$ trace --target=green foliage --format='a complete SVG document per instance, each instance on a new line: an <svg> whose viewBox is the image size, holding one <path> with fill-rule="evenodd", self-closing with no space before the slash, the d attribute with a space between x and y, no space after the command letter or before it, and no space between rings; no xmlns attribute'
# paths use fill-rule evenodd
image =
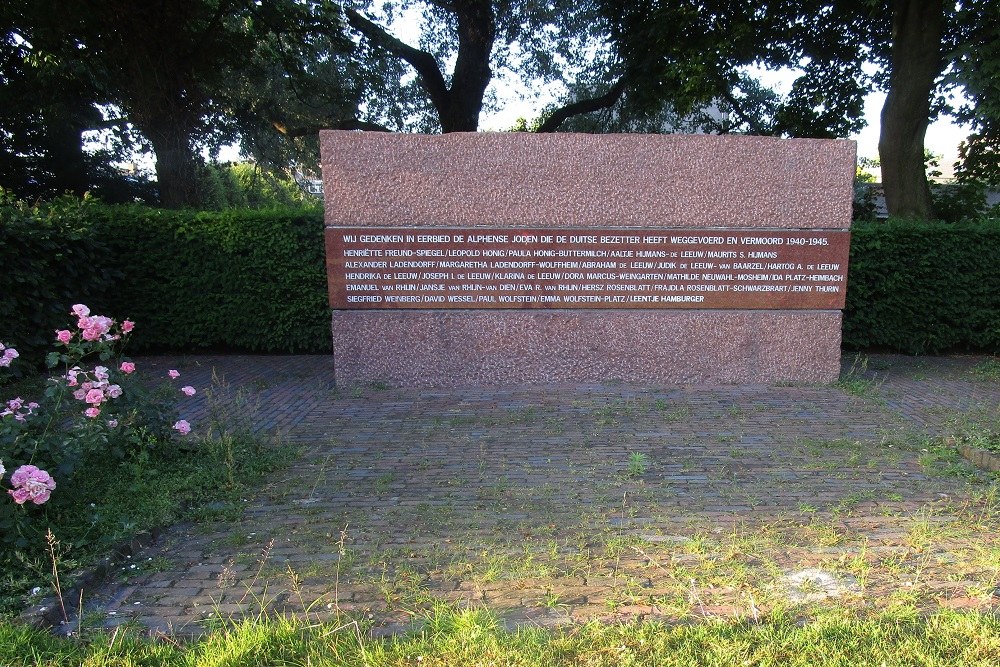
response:
<svg viewBox="0 0 1000 667"><path fill-rule="evenodd" d="M79 475L60 477L48 503L17 507L8 499L0 503L0 541L6 542L0 552L0 613L23 609L23 594L34 585L48 589L50 565L44 555L46 529L51 529L62 546L61 562L68 571L107 555L115 547L137 534L180 519L216 516L221 512L239 516L249 491L287 462L292 451L251 433L249 426L255 412L240 395L221 385L205 389L209 410L205 422L197 425L203 437L188 436L183 445L156 434L159 425L151 423L145 428L129 427L120 419L118 433L129 436L133 446L116 456L115 437L104 424L93 424L90 445ZM130 411L143 396L137 393L129 403L122 400L139 389L131 385L119 400L121 410ZM55 424L51 438L67 440L80 434L73 429ZM145 401L149 410L163 410L171 405L160 397ZM12 529L8 509L20 513Z"/></svg>
<svg viewBox="0 0 1000 667"><path fill-rule="evenodd" d="M223 349L279 353L327 352L331 348L326 290L322 213L319 208L277 209L264 211L230 210L219 212L166 211L137 206L109 206L66 198L32 206L7 198L0 201L0 310L4 314L0 341L18 349L27 365L41 366L45 350L57 328L62 328L72 304L83 301L108 314L127 313L138 325L132 349ZM277 189L242 190L259 201L282 197Z"/></svg>
<svg viewBox="0 0 1000 667"><path fill-rule="evenodd" d="M0 543L20 548L41 540L48 526L49 503L73 508L77 500L73 491L75 477L85 470L120 463L125 459L170 442L176 394L168 389L158 393L151 391L133 376L134 364L123 368L119 354L131 328L100 316L87 318L91 313L83 306L73 306L78 318L67 325L65 342L54 343L56 349L46 357L53 374L42 390L25 398L19 396L7 402L0 414L0 461L12 474L20 466L31 464L50 474L57 482L52 498L31 496L19 506L6 496L0 497Z"/></svg>
<svg viewBox="0 0 1000 667"><path fill-rule="evenodd" d="M979 218L989 213L986 184L981 181L966 179L952 183L931 185L933 206L936 217L947 222L957 222L962 220Z"/></svg>
<svg viewBox="0 0 1000 667"><path fill-rule="evenodd" d="M844 314L843 337L845 346L854 349L887 349L913 354L935 353L957 349L1000 350L1000 271L1000 219L947 223L891 219L884 223L857 223L853 226L847 300Z"/></svg>
<svg viewBox="0 0 1000 667"><path fill-rule="evenodd" d="M0 293L0 341L18 349L24 363L21 368L41 367L45 352L53 339L55 329L63 327L72 304L81 302L101 306L122 275L109 260L108 248L90 233L89 215L95 209L92 202L71 197L60 197L50 202L31 204L17 201L0 189Z"/></svg>
<svg viewBox="0 0 1000 667"><path fill-rule="evenodd" d="M206 191L204 210L247 209L267 209L281 207L303 207L308 208L316 205L317 200L308 196L290 177L269 172L252 163L216 163L207 165L205 169Z"/></svg>
<svg viewBox="0 0 1000 667"><path fill-rule="evenodd" d="M210 348L285 353L327 352L331 347L325 273L322 212L318 209L252 211L230 210L214 213L159 210L137 207L96 207L92 218L95 234L105 242L124 276L114 294L114 312L127 312L139 325L133 342L137 349L193 350Z"/></svg>

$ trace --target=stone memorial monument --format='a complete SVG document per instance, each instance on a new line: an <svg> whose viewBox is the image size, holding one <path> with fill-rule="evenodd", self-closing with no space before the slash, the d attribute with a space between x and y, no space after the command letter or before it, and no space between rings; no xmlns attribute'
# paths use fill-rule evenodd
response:
<svg viewBox="0 0 1000 667"><path fill-rule="evenodd" d="M327 261L337 382L383 381L404 386L455 386L569 382L716 383L831 382L840 370L841 313L845 300L856 144L849 141L701 135L612 135L493 133L426 135L328 131L321 133Z"/></svg>

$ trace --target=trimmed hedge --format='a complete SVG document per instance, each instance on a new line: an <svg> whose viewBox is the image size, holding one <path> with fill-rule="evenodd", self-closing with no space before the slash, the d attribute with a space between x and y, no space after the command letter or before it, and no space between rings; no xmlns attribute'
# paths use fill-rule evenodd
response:
<svg viewBox="0 0 1000 667"><path fill-rule="evenodd" d="M0 342L11 345L19 351L23 361L12 367L17 371L26 367L43 365L45 354L51 350L55 330L65 326L73 303L104 303L121 275L108 261L108 249L92 234L91 207L75 198L64 197L48 202L33 204L15 201L0 190Z"/></svg>
<svg viewBox="0 0 1000 667"><path fill-rule="evenodd" d="M886 222L857 223L853 226L846 309L844 313L843 338L845 347L856 349L882 349L914 354L937 353L952 350L977 350L993 352L1000 350L1000 219L987 219L978 221L955 223L890 220Z"/></svg>
<svg viewBox="0 0 1000 667"><path fill-rule="evenodd" d="M327 300L322 211L297 209L258 211L236 210L205 213L160 210L137 206L109 206L65 200L38 207L0 201L0 340L24 351L49 346L55 327L63 324L71 303L85 302L96 311L116 317L130 317L139 324L132 342L136 350L193 351L209 349L271 353L330 353L330 311ZM958 350L1000 351L1000 219L959 223L894 221L854 223L843 330L844 347L922 354Z"/></svg>
<svg viewBox="0 0 1000 667"><path fill-rule="evenodd" d="M295 209L258 211L236 210L206 213L159 210L136 206L124 207L98 206L92 217L95 234L107 247L125 277L117 287L108 311L131 318L138 323L133 342L138 349L187 350L214 348L275 353L322 353L331 351L330 314L327 298L322 211Z"/></svg>

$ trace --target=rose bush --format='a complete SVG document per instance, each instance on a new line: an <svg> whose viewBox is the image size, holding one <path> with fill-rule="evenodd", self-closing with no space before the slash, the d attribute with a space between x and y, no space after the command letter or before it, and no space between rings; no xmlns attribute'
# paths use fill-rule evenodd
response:
<svg viewBox="0 0 1000 667"><path fill-rule="evenodd" d="M28 507L44 505L72 484L73 477L90 466L104 466L167 443L174 434L187 435L192 426L175 415L176 398L195 394L193 386L178 388L168 385L152 391L136 378L136 363L118 358L135 324L125 319L120 324L110 317L92 314L85 304L73 305L74 326L54 331L55 350L47 355L46 364L53 372L37 402L15 396L0 405L0 486L6 487L7 502L0 502L0 542L23 543L34 522L44 520ZM0 365L5 371L19 355L13 347L0 343ZM174 369L168 374L171 382L181 375ZM9 469L13 471L8 479L3 479Z"/></svg>

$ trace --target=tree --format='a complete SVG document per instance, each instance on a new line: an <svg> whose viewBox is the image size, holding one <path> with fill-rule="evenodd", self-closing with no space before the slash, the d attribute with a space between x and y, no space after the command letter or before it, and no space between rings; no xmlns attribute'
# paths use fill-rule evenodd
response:
<svg viewBox="0 0 1000 667"><path fill-rule="evenodd" d="M416 76L412 82L402 82L384 104L375 103L369 108L374 118L389 119L395 129L439 130L443 132L477 131L484 106L489 104L488 88L498 72L520 77L534 85L565 80L589 71L599 71L606 61L602 50L605 25L592 2L565 0L433 0L368 3L362 9L346 8L346 18L372 53L383 54L412 69ZM387 22L404 12L419 16L422 29L419 46L407 44L373 19L375 11ZM454 61L454 66L447 72L444 64Z"/></svg>
<svg viewBox="0 0 1000 667"><path fill-rule="evenodd" d="M351 48L343 39L338 8L327 2L300 2L296 0L195 0L188 2L135 3L122 0L79 0L70 4L53 0L15 0L10 32L31 51L31 58L57 63L67 71L71 63L79 70L72 79L81 83L77 106L100 107L112 116L102 124L121 133L133 127L153 149L161 204L170 207L197 206L201 199L202 166L201 149L232 140L243 130L249 137L268 113L270 123L294 104L315 102L343 92L342 86L313 87L327 92L296 97L292 88L310 71L323 70L330 82L328 63L337 63L337 55ZM343 114L345 105L337 102L335 115ZM314 114L323 118L328 110L316 108ZM280 101L274 91L286 95Z"/></svg>
<svg viewBox="0 0 1000 667"><path fill-rule="evenodd" d="M956 118L972 126L972 133L960 146L960 160L956 170L958 180L977 181L1000 186L1000 10L987 8L986 0L966 0L961 6L956 19L957 24L967 27L967 37L956 48L951 71L945 79L948 84L961 87L968 102L957 109Z"/></svg>
<svg viewBox="0 0 1000 667"><path fill-rule="evenodd" d="M610 25L610 40L628 85L616 114L627 119L661 114L665 106L682 116L710 104L725 107L731 117L724 121L709 119L702 128L709 131L794 136L827 137L844 136L862 127L863 99L870 81L862 70L863 30L843 30L849 13L830 3L812 0L795 3L746 3L729 0L600 0L597 4ZM750 65L800 70L789 94L784 99L746 74Z"/></svg>
<svg viewBox="0 0 1000 667"><path fill-rule="evenodd" d="M932 93L937 79L943 68L942 40L945 26L944 0L894 0L891 4L892 37L890 74L887 97L881 115L879 150L887 209L890 215L930 219L933 205L924 166L924 140L931 113Z"/></svg>

